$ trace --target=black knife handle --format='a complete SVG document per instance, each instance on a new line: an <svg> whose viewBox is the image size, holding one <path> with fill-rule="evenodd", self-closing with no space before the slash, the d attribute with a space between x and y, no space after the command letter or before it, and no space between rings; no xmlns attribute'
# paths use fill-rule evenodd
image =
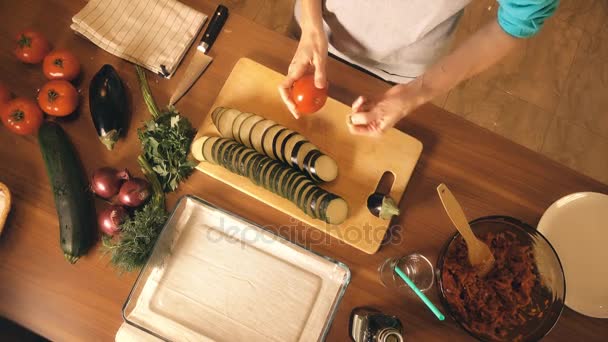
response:
<svg viewBox="0 0 608 342"><path fill-rule="evenodd" d="M228 17L228 8L220 4L215 11L214 15L211 19L199 45L203 48L205 53L209 51L222 29Z"/></svg>

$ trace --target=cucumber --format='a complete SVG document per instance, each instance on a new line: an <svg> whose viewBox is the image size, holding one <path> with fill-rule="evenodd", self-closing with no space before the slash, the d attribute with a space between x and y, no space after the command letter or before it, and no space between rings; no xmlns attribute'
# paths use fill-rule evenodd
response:
<svg viewBox="0 0 608 342"><path fill-rule="evenodd" d="M331 224L339 224L345 220L348 214L348 207L346 201L334 194L328 192L320 187L304 174L278 161L259 153L253 149L244 146L231 139L208 137L201 137L203 154L211 156L204 159L221 166L232 172L249 178L253 183L262 187L289 200L308 215L314 218L321 218ZM315 150L307 154L322 155L319 151ZM306 161L310 162L311 157Z"/></svg>
<svg viewBox="0 0 608 342"><path fill-rule="evenodd" d="M90 191L88 182L74 148L64 131L58 124L48 121L43 123L38 132L39 144L53 193L59 222L60 234L60 245L66 260L73 264L88 251L94 239L95 225L96 218L92 195Z"/></svg>

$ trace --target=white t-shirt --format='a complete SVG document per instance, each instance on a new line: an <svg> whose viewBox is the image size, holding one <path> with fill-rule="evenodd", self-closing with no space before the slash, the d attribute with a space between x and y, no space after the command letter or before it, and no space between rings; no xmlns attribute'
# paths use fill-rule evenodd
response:
<svg viewBox="0 0 608 342"><path fill-rule="evenodd" d="M359 66L389 81L400 83L407 83L424 72L426 68L444 54L448 47L453 33L465 7L472 0L325 0L323 9L324 27L328 35L329 52L351 63ZM295 10L296 21L301 22L301 0L297 0Z"/></svg>

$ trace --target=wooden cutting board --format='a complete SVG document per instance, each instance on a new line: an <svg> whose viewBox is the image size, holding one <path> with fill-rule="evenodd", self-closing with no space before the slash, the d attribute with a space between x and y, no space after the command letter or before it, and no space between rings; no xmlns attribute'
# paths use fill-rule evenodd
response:
<svg viewBox="0 0 608 342"><path fill-rule="evenodd" d="M252 112L281 124L302 134L325 153L334 158L339 166L339 175L333 182L322 184L323 188L340 196L346 200L349 206L349 218L340 225L331 225L308 216L293 203L273 193L255 185L247 178L234 174L220 166L205 162L198 164L197 169L309 225L317 228L348 244L369 254L373 254L378 250L390 223L372 215L366 205L368 196L374 192L381 177L386 171L393 172L395 179L390 194L397 202L401 199L422 150L422 144L418 140L395 129L391 129L380 138L354 136L350 134L346 125L347 116L350 112L350 107L330 98L318 113L297 120L292 117L280 99L277 87L285 76L247 58L242 58L236 64L197 133L197 138L201 136L218 136L219 133L211 121L211 111L218 106L231 107L246 112Z"/></svg>

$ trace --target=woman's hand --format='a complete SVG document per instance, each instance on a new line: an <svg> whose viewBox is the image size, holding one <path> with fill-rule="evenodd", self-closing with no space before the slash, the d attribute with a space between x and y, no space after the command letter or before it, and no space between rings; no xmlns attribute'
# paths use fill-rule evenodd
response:
<svg viewBox="0 0 608 342"><path fill-rule="evenodd" d="M355 100L351 107L353 112L348 118L348 125L349 129L352 134L372 136L379 136L387 130L394 126L397 122L426 101L421 91L421 87L416 86L416 80L410 84L402 84L394 86L382 95L371 99L361 96Z"/></svg>
<svg viewBox="0 0 608 342"><path fill-rule="evenodd" d="M287 78L279 85L279 92L282 99L291 113L293 114L295 118L299 118L299 113L297 112L296 107L290 96L291 88L294 82L306 74L314 73L315 83L315 87L320 88L325 88L327 84L326 75L326 64L328 52L328 44L326 35L323 30L311 30L303 33L297 49L288 70Z"/></svg>

